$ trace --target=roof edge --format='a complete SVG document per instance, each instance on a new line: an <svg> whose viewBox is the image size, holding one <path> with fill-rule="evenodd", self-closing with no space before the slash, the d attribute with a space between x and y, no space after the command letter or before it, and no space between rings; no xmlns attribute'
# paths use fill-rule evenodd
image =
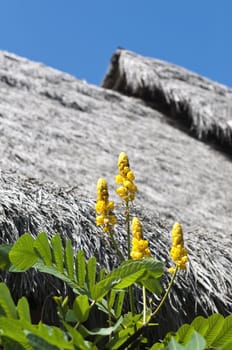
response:
<svg viewBox="0 0 232 350"><path fill-rule="evenodd" d="M155 109L174 119L181 128L185 128L190 133L199 139L221 147L226 152L232 154L232 102L232 90L222 85L209 80L178 66L159 60L144 57L123 49L118 49L113 55L107 72L101 85L105 88L115 90L126 95L142 99L146 104Z"/></svg>

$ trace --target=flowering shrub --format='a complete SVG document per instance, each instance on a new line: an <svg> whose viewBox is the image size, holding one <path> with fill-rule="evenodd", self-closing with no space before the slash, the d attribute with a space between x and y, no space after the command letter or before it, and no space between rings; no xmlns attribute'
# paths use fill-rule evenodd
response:
<svg viewBox="0 0 232 350"><path fill-rule="evenodd" d="M172 275L169 285L163 295L160 280L164 272L163 264L152 257L149 247L149 242L144 239L141 221L137 217L130 219L130 203L134 200L137 187L133 182L135 178L133 173L130 169L127 153L123 152L119 155L118 164L119 173L116 177L116 183L121 186L115 189L125 206L127 247L128 253L126 258L118 248L114 227L117 222L116 217L113 212L114 204L109 198L108 187L105 179L101 178L97 182L96 223L108 237L121 261L120 265L108 273L102 268L98 272L96 257L86 259L82 250L75 252L69 239L64 243L58 233L50 241L45 232L41 232L35 239L28 232L21 236L12 246L4 245L0 246L0 265L1 269L16 273L26 271L33 268L43 273L50 274L58 278L71 288L75 296L72 302L66 296L58 296L54 297L60 321L60 326L45 325L41 320L38 324L33 324L31 320L29 303L24 296L15 304L7 287L4 283L0 283L0 348L8 350L57 350L62 349L66 350L111 349L115 350L132 349L196 350L211 349L232 350L232 319L231 315L225 318L219 314L214 314L208 318L198 317L189 325L184 325L174 334L169 334L161 341L150 344L146 336L146 330L157 325L153 323L156 316L167 298L179 270L185 270L188 259L187 250L184 246L183 232L180 223L175 223L172 230L172 246L170 253L174 266L169 269ZM103 315L107 320L106 327L100 327L91 330L87 324L94 307L98 311L99 319ZM134 285L142 289L142 312L135 312ZM146 291L154 294L161 298L157 307L147 305ZM124 302L128 294L130 309L125 311ZM132 233L132 242L130 238Z"/></svg>

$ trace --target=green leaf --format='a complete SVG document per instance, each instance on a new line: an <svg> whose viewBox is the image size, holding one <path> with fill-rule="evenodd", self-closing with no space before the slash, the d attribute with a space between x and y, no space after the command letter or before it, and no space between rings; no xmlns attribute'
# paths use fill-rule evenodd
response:
<svg viewBox="0 0 232 350"><path fill-rule="evenodd" d="M224 323L224 319L222 315L218 314L214 314L208 318L208 322L209 326L207 331L205 335L204 336L206 340L206 341L208 348L218 336L220 333Z"/></svg>
<svg viewBox="0 0 232 350"><path fill-rule="evenodd" d="M17 341L5 336L3 336L1 337L2 341L2 344L4 349L7 350L25 350L25 347L18 342Z"/></svg>
<svg viewBox="0 0 232 350"><path fill-rule="evenodd" d="M65 253L65 264L68 275L71 280L74 280L74 254L71 241L69 238L66 242Z"/></svg>
<svg viewBox="0 0 232 350"><path fill-rule="evenodd" d="M73 310L74 309L68 309L68 310L65 315L65 321L69 323L77 323L78 321L78 319Z"/></svg>
<svg viewBox="0 0 232 350"><path fill-rule="evenodd" d="M177 334L177 338L180 343L184 344L184 345L188 343L192 336L194 332L194 328L193 326L188 324L184 324L178 329Z"/></svg>
<svg viewBox="0 0 232 350"><path fill-rule="evenodd" d="M67 330L72 338L73 344L76 346L75 349L82 350L98 350L97 347L90 342L89 341L85 341L83 337L75 328L71 327L68 323L64 322L64 325Z"/></svg>
<svg viewBox="0 0 232 350"><path fill-rule="evenodd" d="M98 282L105 278L106 274L106 272L105 268L101 268L98 275Z"/></svg>
<svg viewBox="0 0 232 350"><path fill-rule="evenodd" d="M121 279L116 280L113 278L105 278L96 284L93 291L92 290L92 295L91 295L94 300L99 301L117 284L120 280Z"/></svg>
<svg viewBox="0 0 232 350"><path fill-rule="evenodd" d="M123 321L123 317L121 316L118 320L114 325L115 326L104 328L96 328L92 330L93 331L87 330L87 331L89 335L95 335L108 336L112 334L114 332L119 328Z"/></svg>
<svg viewBox="0 0 232 350"><path fill-rule="evenodd" d="M33 350L33 349L29 343L24 333L24 329L30 328L31 326L25 321L7 318L5 317L0 317L0 321L1 337L6 337L12 340L12 344L15 341L21 345L22 345L23 349L29 350Z"/></svg>
<svg viewBox="0 0 232 350"><path fill-rule="evenodd" d="M130 269L130 267L126 268L121 271L120 278L116 284L115 284L114 288L119 289L127 288L128 287L137 282L141 282L140 281L146 273L146 271L145 269L141 269L137 271L134 271L134 269Z"/></svg>
<svg viewBox="0 0 232 350"><path fill-rule="evenodd" d="M28 270L30 268L35 264L38 259L38 257L35 252L33 248L34 243L34 239L32 237L29 233L26 233L19 237L19 238L15 243L12 248L9 254L9 257L12 264L18 269L22 271Z"/></svg>
<svg viewBox="0 0 232 350"><path fill-rule="evenodd" d="M93 255L88 261L87 266L87 286L91 296L92 296L94 290L96 278L96 259Z"/></svg>
<svg viewBox="0 0 232 350"><path fill-rule="evenodd" d="M84 287L85 283L86 271L86 266L84 253L81 249L77 254L76 263L76 267L77 281L80 287Z"/></svg>
<svg viewBox="0 0 232 350"><path fill-rule="evenodd" d="M232 350L232 315L230 315L225 318L223 328L222 328L220 333L213 343L212 345L215 347L222 347L223 350L224 350L224 347L228 344L230 344Z"/></svg>
<svg viewBox="0 0 232 350"><path fill-rule="evenodd" d="M189 342L188 343L184 348L186 350L204 350L206 346L206 341L203 336L196 332L194 332Z"/></svg>
<svg viewBox="0 0 232 350"><path fill-rule="evenodd" d="M133 260L131 259L124 262L120 265L120 268L124 268L126 266L132 265L136 267L137 269L144 268L146 269L149 276L151 277L151 276L157 279L161 277L162 276L164 271L163 267L163 263L159 261L157 261L153 258L149 257L147 258L146 258L138 260Z"/></svg>
<svg viewBox="0 0 232 350"><path fill-rule="evenodd" d="M40 232L37 237L34 243L34 247L37 252L46 265L52 265L52 257L51 250L47 236L48 235L44 232Z"/></svg>
<svg viewBox="0 0 232 350"><path fill-rule="evenodd" d="M81 323L85 322L88 318L89 317L90 307L87 295L81 295L77 297L76 297L73 304L73 310L78 319L79 322Z"/></svg>
<svg viewBox="0 0 232 350"><path fill-rule="evenodd" d="M52 275L66 283L70 288L75 289L80 293L84 293L83 292L75 282L71 280L68 276L63 273L59 272L56 266L46 266L41 260L34 265L34 269L35 268L41 272L46 273Z"/></svg>
<svg viewBox="0 0 232 350"><path fill-rule="evenodd" d="M164 344L162 343L155 343L155 345L154 343L150 349L151 350L159 350L164 349Z"/></svg>
<svg viewBox="0 0 232 350"><path fill-rule="evenodd" d="M3 311L3 316L5 316L9 318L17 319L17 313L15 305L8 288L5 284L6 283L0 283L0 310Z"/></svg>
<svg viewBox="0 0 232 350"><path fill-rule="evenodd" d="M108 308L111 310L113 307L115 300L116 295L116 291L112 289L109 294L108 299Z"/></svg>
<svg viewBox="0 0 232 350"><path fill-rule="evenodd" d="M185 348L183 346L176 342L174 338L172 337L169 343L164 349L167 350L184 350ZM191 349L194 350L196 349Z"/></svg>
<svg viewBox="0 0 232 350"><path fill-rule="evenodd" d="M21 320L25 320L31 323L31 319L30 312L29 304L26 298L25 297L21 297L23 298L20 298L17 305L17 309L18 315Z"/></svg>
<svg viewBox="0 0 232 350"><path fill-rule="evenodd" d="M154 260L153 258L146 258L148 259L136 260L131 260L124 262L116 269L115 269L110 273L102 280L95 285L92 297L98 301L108 293L111 288L120 289L126 288L135 283L139 283L145 280L146 276L149 278L153 277L154 278L158 278L162 275L163 271L163 264Z"/></svg>
<svg viewBox="0 0 232 350"><path fill-rule="evenodd" d="M141 283L148 291L157 295L159 297L162 292L162 287L158 279L156 279L153 277L151 278L147 277L142 280Z"/></svg>
<svg viewBox="0 0 232 350"><path fill-rule="evenodd" d="M54 326L48 326L40 322L37 326L32 329L29 333L33 334L41 338L45 341L50 345L54 345L52 346L58 347L58 349L64 349L71 350L73 349L73 345L66 333L59 328ZM44 347L39 348L44 350Z"/></svg>
<svg viewBox="0 0 232 350"><path fill-rule="evenodd" d="M47 350L60 350L60 348L56 346L49 343L42 338L37 335L29 333L28 335L27 333L27 338L29 342L33 347L34 350L42 350L40 349Z"/></svg>
<svg viewBox="0 0 232 350"><path fill-rule="evenodd" d="M51 238L51 243L53 247L53 253L55 264L59 272L63 273L64 270L63 265L63 250L62 241L60 235L61 234L57 234Z"/></svg>
<svg viewBox="0 0 232 350"><path fill-rule="evenodd" d="M114 307L114 310L116 318L119 318L122 312L123 304L124 303L125 291L119 291L117 294Z"/></svg>
<svg viewBox="0 0 232 350"><path fill-rule="evenodd" d="M203 336L205 336L206 333L209 327L208 320L205 318L201 316L199 316L195 318L191 324L194 328L196 332L197 332Z"/></svg>
<svg viewBox="0 0 232 350"><path fill-rule="evenodd" d="M116 279L120 278L122 280L113 288L125 288L136 282L139 283L145 281L146 278L150 279L151 278L157 279L161 277L163 273L163 265L161 262L157 261L152 258L147 258L139 260L129 260L123 263L116 269L111 272L107 277L108 278L114 277Z"/></svg>
<svg viewBox="0 0 232 350"><path fill-rule="evenodd" d="M217 349L218 350L231 350L232 348L232 342L227 342L229 343L224 344L222 347Z"/></svg>
<svg viewBox="0 0 232 350"><path fill-rule="evenodd" d="M11 263L9 257L9 253L13 245L11 244L4 244L0 245L0 270L8 270L11 265Z"/></svg>

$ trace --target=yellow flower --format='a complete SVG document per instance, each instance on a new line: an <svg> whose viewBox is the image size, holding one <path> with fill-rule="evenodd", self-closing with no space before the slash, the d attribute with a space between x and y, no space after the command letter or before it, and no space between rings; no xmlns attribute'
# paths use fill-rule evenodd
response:
<svg viewBox="0 0 232 350"><path fill-rule="evenodd" d="M128 171L127 175L127 179L131 181L133 181L135 178L134 173L132 171Z"/></svg>
<svg viewBox="0 0 232 350"><path fill-rule="evenodd" d="M100 178L97 183L97 201L95 205L95 210L97 215L96 218L96 225L98 226L102 226L103 230L103 232L107 232L111 230L116 223L116 218L112 211L113 211L114 207L114 202L108 200L109 197L108 192L108 188L107 183L104 178Z"/></svg>
<svg viewBox="0 0 232 350"><path fill-rule="evenodd" d="M98 200L95 205L95 209L98 214L100 214L104 212L105 208L105 201L101 200Z"/></svg>
<svg viewBox="0 0 232 350"><path fill-rule="evenodd" d="M116 193L124 200L126 200L126 199L128 196L128 192L126 188L122 186L116 189Z"/></svg>
<svg viewBox="0 0 232 350"><path fill-rule="evenodd" d="M132 221L132 227L131 225L132 230L132 234L135 239L136 237L138 241L139 240L143 239L142 226L138 218L136 217L134 217Z"/></svg>
<svg viewBox="0 0 232 350"><path fill-rule="evenodd" d="M118 158L118 168L119 174L115 176L115 181L117 185L121 185L120 187L116 189L116 193L120 196L121 199L127 202L130 201L134 200L135 196L136 191L137 193L137 188L133 181L135 178L134 173L130 170L129 161L127 156L125 152L121 152Z"/></svg>
<svg viewBox="0 0 232 350"><path fill-rule="evenodd" d="M172 231L172 247L170 251L170 254L173 261L176 265L177 268L182 270L186 270L186 264L188 261L188 251L184 246L184 242L182 228L180 224L181 223L176 222L173 226ZM169 270L170 274L174 272L174 268L172 266Z"/></svg>
<svg viewBox="0 0 232 350"><path fill-rule="evenodd" d="M150 257L151 255L150 249L148 247L149 244L148 241L143 239L142 226L138 218L136 217L134 217L132 221L132 234L133 238L132 239L132 250L130 255L132 259L136 259L134 260L140 259L146 257Z"/></svg>

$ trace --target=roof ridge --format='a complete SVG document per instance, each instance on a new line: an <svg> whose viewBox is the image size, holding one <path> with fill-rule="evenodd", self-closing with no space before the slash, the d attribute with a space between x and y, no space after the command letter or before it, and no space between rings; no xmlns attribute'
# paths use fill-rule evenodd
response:
<svg viewBox="0 0 232 350"><path fill-rule="evenodd" d="M184 68L159 60L144 57L136 54L130 51L119 49L113 54L108 71L102 83L103 88L115 90L127 95L143 99L147 104L155 109L159 110L175 120L180 125L185 127L188 131L199 139L222 146L224 151L231 153L232 149L232 89L203 77Z"/></svg>

